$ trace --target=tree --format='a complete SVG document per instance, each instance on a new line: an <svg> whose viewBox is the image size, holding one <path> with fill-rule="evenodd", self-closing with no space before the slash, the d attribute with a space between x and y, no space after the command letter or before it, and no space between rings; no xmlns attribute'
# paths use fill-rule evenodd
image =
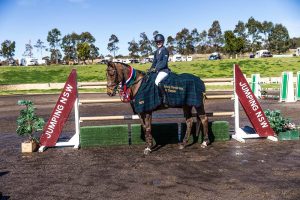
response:
<svg viewBox="0 0 300 200"><path fill-rule="evenodd" d="M242 37L246 39L247 37L246 28L244 22L240 21L238 21L238 23L235 27L234 31L233 31L237 36Z"/></svg>
<svg viewBox="0 0 300 200"><path fill-rule="evenodd" d="M242 50L242 52L243 54L246 50L247 52L247 48L249 45L249 41L247 39L246 27L244 23L245 22L239 21L238 20L238 24L235 27L234 31L233 32L237 35L235 36L239 37L243 39L244 46Z"/></svg>
<svg viewBox="0 0 300 200"><path fill-rule="evenodd" d="M288 31L285 26L284 26L281 24L276 24L272 29L269 36L269 41L270 49L273 51L280 53L284 53L289 49L290 43L290 39Z"/></svg>
<svg viewBox="0 0 300 200"><path fill-rule="evenodd" d="M56 49L50 49L50 62L53 63L58 63L60 62L62 58L62 54L61 54L60 50Z"/></svg>
<svg viewBox="0 0 300 200"><path fill-rule="evenodd" d="M128 48L129 54L129 56L133 58L137 58L139 57L138 53L139 51L139 47L138 43L134 40L130 41L132 42L128 42L129 46Z"/></svg>
<svg viewBox="0 0 300 200"><path fill-rule="evenodd" d="M167 39L166 46L168 50L170 55L172 55L176 52L175 49L175 45L174 47L175 43L175 40L172 36L168 36Z"/></svg>
<svg viewBox="0 0 300 200"><path fill-rule="evenodd" d="M203 30L199 35L199 45L197 47L197 52L200 53L206 53L207 47L206 49L207 45L207 34L206 30Z"/></svg>
<svg viewBox="0 0 300 200"><path fill-rule="evenodd" d="M116 51L120 50L118 49L120 48L116 45L119 43L119 40L117 36L113 34L112 34L109 40L109 42L107 48L109 52L113 52L115 58L115 55Z"/></svg>
<svg viewBox="0 0 300 200"><path fill-rule="evenodd" d="M290 48L297 49L295 48L300 47L300 37L296 38L298 37L292 37L294 38L290 39L290 44L291 44Z"/></svg>
<svg viewBox="0 0 300 200"><path fill-rule="evenodd" d="M194 47L198 46L200 40L199 36L201 35L198 33L198 30L196 28L191 31L192 42Z"/></svg>
<svg viewBox="0 0 300 200"><path fill-rule="evenodd" d="M155 30L153 33L153 37L155 37L158 33L159 35L159 31Z"/></svg>
<svg viewBox="0 0 300 200"><path fill-rule="evenodd" d="M232 31L225 31L224 36L225 44L224 49L228 54L233 55L242 52L242 51L244 47L244 42L245 42L244 38L240 37L236 37Z"/></svg>
<svg viewBox="0 0 300 200"><path fill-rule="evenodd" d="M93 60L97 58L99 55L99 48L97 47L93 44L91 44L90 47L90 56L89 57L92 61L93 63Z"/></svg>
<svg viewBox="0 0 300 200"><path fill-rule="evenodd" d="M248 35L251 36L250 46L250 50L253 52L257 50L261 49L262 41L261 42L262 37L260 35L262 27L261 23L258 21L257 21L252 17L251 16L248 20L248 21L245 26L246 27L248 31Z"/></svg>
<svg viewBox="0 0 300 200"><path fill-rule="evenodd" d="M210 43L212 44L213 48L214 51L218 51L223 42L223 40L221 28L218 20L215 20L212 25L210 29L208 31L208 38Z"/></svg>
<svg viewBox="0 0 300 200"><path fill-rule="evenodd" d="M206 46L207 40L207 34L206 30L203 30L199 35L199 40L200 44L204 46L205 44Z"/></svg>
<svg viewBox="0 0 300 200"><path fill-rule="evenodd" d="M58 64L59 57L60 51L59 52L58 48L60 44L61 38L60 40L61 32L56 28L52 29L52 30L48 32L47 40L49 43L51 53L56 53L56 54L52 56L55 56L56 64Z"/></svg>
<svg viewBox="0 0 300 200"><path fill-rule="evenodd" d="M155 30L152 34L153 38L151 41L152 49L152 55L154 53L157 48L156 43L154 40L154 38L158 33L159 35L159 31Z"/></svg>
<svg viewBox="0 0 300 200"><path fill-rule="evenodd" d="M270 22L264 21L261 25L261 31L264 35L264 40L263 38L264 44L264 48L269 49L269 45L268 40L269 34L271 33L272 29L274 26L272 22Z"/></svg>
<svg viewBox="0 0 300 200"><path fill-rule="evenodd" d="M64 60L66 60L68 63L71 60L77 60L77 45L79 42L79 35L73 32L72 34L68 34L63 37L62 40L61 47L65 55Z"/></svg>
<svg viewBox="0 0 300 200"><path fill-rule="evenodd" d="M1 56L7 59L11 59L14 55L15 51L15 41L12 42L11 40L5 40L5 41L1 43L0 56Z"/></svg>
<svg viewBox="0 0 300 200"><path fill-rule="evenodd" d="M43 42L39 39L38 39L35 45L33 46L38 49L39 52L40 50L41 54L41 59L43 56L42 52L43 50L44 49L47 47L43 44L45 43Z"/></svg>
<svg viewBox="0 0 300 200"><path fill-rule="evenodd" d="M89 44L91 44L95 42L96 41L94 37L93 37L91 33L87 32L82 32L79 36L80 43L84 43L85 42Z"/></svg>
<svg viewBox="0 0 300 200"><path fill-rule="evenodd" d="M194 52L193 39L189 32L189 31L186 27L176 34L177 47L177 51L181 54L185 54L184 55L190 54Z"/></svg>
<svg viewBox="0 0 300 200"><path fill-rule="evenodd" d="M82 42L84 43L78 43L77 46L78 58L81 60L85 63L87 62L85 62L88 58L89 60L91 49L90 45L86 42Z"/></svg>
<svg viewBox="0 0 300 200"><path fill-rule="evenodd" d="M145 32L141 33L140 36L141 40L139 40L139 51L140 51L142 56L148 57L151 53L152 52L151 41L150 41L145 33Z"/></svg>
<svg viewBox="0 0 300 200"><path fill-rule="evenodd" d="M33 51L32 53L33 48L31 44L31 40L30 39L28 44L25 44L25 52L24 50L23 56L28 57L30 57L30 59L33 55Z"/></svg>

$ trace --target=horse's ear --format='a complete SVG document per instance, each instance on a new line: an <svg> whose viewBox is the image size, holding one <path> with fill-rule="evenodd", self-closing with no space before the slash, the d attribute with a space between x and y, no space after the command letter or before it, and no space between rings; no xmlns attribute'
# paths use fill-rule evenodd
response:
<svg viewBox="0 0 300 200"><path fill-rule="evenodd" d="M107 66L110 66L114 63L111 61L107 60L106 63Z"/></svg>

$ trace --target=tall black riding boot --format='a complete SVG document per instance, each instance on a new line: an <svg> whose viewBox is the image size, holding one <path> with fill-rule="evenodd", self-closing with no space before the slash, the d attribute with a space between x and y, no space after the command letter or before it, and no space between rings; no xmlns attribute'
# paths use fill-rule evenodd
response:
<svg viewBox="0 0 300 200"><path fill-rule="evenodd" d="M165 89L163 85L159 83L158 86L160 92L160 96L162 100L162 105L167 108L168 106L168 102L166 93Z"/></svg>

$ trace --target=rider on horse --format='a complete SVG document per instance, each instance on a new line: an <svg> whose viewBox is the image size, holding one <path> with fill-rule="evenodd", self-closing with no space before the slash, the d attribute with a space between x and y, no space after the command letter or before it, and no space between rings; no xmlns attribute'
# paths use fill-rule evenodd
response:
<svg viewBox="0 0 300 200"><path fill-rule="evenodd" d="M168 67L168 65L169 53L167 49L164 45L165 38L164 37L162 34L158 34L156 35L155 35L154 39L158 48L155 52L154 55L154 59L151 67L149 71L156 73L157 73L157 76L155 80L155 84L157 85L160 90L163 106L167 106L167 99L165 90L163 86L160 82L165 78L167 77L171 70Z"/></svg>

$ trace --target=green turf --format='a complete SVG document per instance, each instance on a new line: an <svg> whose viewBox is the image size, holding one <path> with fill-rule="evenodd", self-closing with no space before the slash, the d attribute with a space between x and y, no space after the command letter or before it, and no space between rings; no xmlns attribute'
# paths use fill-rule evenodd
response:
<svg viewBox="0 0 300 200"><path fill-rule="evenodd" d="M121 145L127 145L128 143L128 130L127 125L111 125L109 126L97 126L81 127L80 130L80 139L81 147L89 147L100 146Z"/></svg>
<svg viewBox="0 0 300 200"><path fill-rule="evenodd" d="M80 128L80 139L81 147L85 148L86 147L104 146L117 145L128 145L145 144L145 139L144 134L140 124L132 124L128 125L119 125L97 126L88 126ZM155 144L176 144L179 142L178 137L178 123L152 123L152 134ZM217 121L209 123L210 129L210 135L215 139L212 141L221 141L229 139L229 135L228 131L229 127L228 122L224 121ZM196 130L196 123L194 123L192 129L190 141L197 142L203 142L197 138L195 134ZM184 138L186 130L186 124L181 122L180 127L180 142Z"/></svg>
<svg viewBox="0 0 300 200"><path fill-rule="evenodd" d="M299 140L299 131L297 130L289 130L291 131L282 132L281 131L278 135L278 140Z"/></svg>
<svg viewBox="0 0 300 200"><path fill-rule="evenodd" d="M293 57L291 58L277 58L255 59L225 59L216 61L202 60L196 60L189 62L170 62L169 65L172 71L178 73L190 73L202 78L233 77L233 64L238 63L241 67L243 73L250 77L251 74L260 73L262 77L280 77L282 71L292 71L295 73L300 70L300 57ZM0 66L0 84L12 84L35 83L61 83L65 82L72 68L77 69L78 77L78 82L89 81L87 82L98 81L105 81L106 79L105 73L106 65L88 65L82 66L50 65L52 66L13 67L15 66L8 67ZM144 71L149 68L151 64L133 64L134 67Z"/></svg>

